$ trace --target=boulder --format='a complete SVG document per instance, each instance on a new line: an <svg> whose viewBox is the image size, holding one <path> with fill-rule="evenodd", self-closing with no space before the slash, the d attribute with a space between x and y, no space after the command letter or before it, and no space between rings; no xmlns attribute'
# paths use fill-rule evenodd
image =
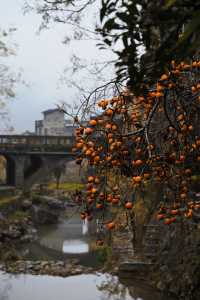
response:
<svg viewBox="0 0 200 300"><path fill-rule="evenodd" d="M30 200L24 200L21 205L22 208L25 209L30 209L32 205L32 201Z"/></svg>
<svg viewBox="0 0 200 300"><path fill-rule="evenodd" d="M57 199L53 199L51 198L47 201L47 206L48 204L49 208L56 209L63 209L64 207L64 205L62 201Z"/></svg>
<svg viewBox="0 0 200 300"><path fill-rule="evenodd" d="M3 234L4 236L9 238L10 239L16 239L20 237L21 235L21 233L18 227L16 226L10 225L8 229L3 231Z"/></svg>
<svg viewBox="0 0 200 300"><path fill-rule="evenodd" d="M0 212L0 222L2 221L6 221L4 220L6 219L4 215Z"/></svg>

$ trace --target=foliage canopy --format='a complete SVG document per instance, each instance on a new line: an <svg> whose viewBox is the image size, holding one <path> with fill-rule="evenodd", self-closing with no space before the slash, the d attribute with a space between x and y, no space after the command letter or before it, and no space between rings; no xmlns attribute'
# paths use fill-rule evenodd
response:
<svg viewBox="0 0 200 300"><path fill-rule="evenodd" d="M37 5L37 11L43 15L44 24L47 24L52 18L54 21L77 25L76 30L83 34L84 29L81 25L81 17L85 14L94 12L90 5L97 8L97 15L99 15L97 26L94 30L84 30L88 36L96 30L97 38L103 40L98 45L103 48L107 47L113 50L118 58L116 63L117 81L125 80L133 91L139 91L143 82L152 84L168 67L171 60L174 59L178 62L189 59L193 56L198 54L200 40L199 36L200 22L200 5L198 1L184 0L156 0L151 1L141 0L101 0L100 10L98 1L91 0L87 1L75 1L55 0L51 1L41 0L35 2Z"/></svg>

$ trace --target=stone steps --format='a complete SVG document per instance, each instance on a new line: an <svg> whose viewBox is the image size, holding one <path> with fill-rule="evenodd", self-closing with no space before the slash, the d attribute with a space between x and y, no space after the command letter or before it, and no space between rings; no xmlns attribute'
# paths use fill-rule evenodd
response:
<svg viewBox="0 0 200 300"><path fill-rule="evenodd" d="M146 226L145 225L146 229L145 236L143 242L144 251L143 253L146 258L150 259L154 259L157 255L160 248L160 245L162 241L163 237L163 226L157 225L152 225L150 224Z"/></svg>
<svg viewBox="0 0 200 300"><path fill-rule="evenodd" d="M144 261L151 262L151 260L154 260L157 255L160 248L160 244L163 238L163 233L162 235L163 230L162 226L158 225L150 225L152 224L145 226L146 231L145 234L142 246L141 248L133 248L132 242L130 238L126 238L132 236L130 231L116 233L115 236L113 247L113 254L118 256L121 262L123 262L123 263L128 259L131 261L137 258L139 260Z"/></svg>
<svg viewBox="0 0 200 300"><path fill-rule="evenodd" d="M121 262L122 261L123 261L129 257L133 257L134 253L131 238L131 232L128 230L124 232L115 233L113 245L113 249L112 250L114 255L118 256Z"/></svg>

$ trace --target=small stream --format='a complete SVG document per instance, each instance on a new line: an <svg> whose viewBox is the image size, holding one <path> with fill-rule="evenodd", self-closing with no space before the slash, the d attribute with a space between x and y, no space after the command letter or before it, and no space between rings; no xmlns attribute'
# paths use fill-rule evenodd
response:
<svg viewBox="0 0 200 300"><path fill-rule="evenodd" d="M69 218L70 219L62 217L58 223L59 224L44 225L39 228L38 234L39 238L36 242L32 242L21 250L25 254L25 258L29 260L57 260L78 259L79 263L86 266L94 266L98 264L98 260L95 253L94 246L96 241L95 234L95 223L80 220L80 216L76 214Z"/></svg>
<svg viewBox="0 0 200 300"><path fill-rule="evenodd" d="M91 300L172 300L171 297L164 296L159 293L152 290L144 284L138 283L133 280L120 279L116 276L108 274L87 274L65 277L67 278L45 275L36 275L24 274L16 275L0 272L0 300ZM74 258L78 260L79 264L90 266L94 266L99 264L97 256L94 249L95 237L95 227L94 223L86 223L80 220L79 215L74 215L69 219L61 218L59 224L41 226L39 230L39 240L33 243L20 250L26 253L26 260L65 260Z"/></svg>
<svg viewBox="0 0 200 300"><path fill-rule="evenodd" d="M91 227L91 223L90 226L87 221L81 221L79 215L75 215L68 220L63 219L56 227L55 225L43 227L42 228L39 233L40 237L40 244L46 247L63 253L64 254L77 254L88 253L90 250L90 242L92 237L89 233L89 227Z"/></svg>

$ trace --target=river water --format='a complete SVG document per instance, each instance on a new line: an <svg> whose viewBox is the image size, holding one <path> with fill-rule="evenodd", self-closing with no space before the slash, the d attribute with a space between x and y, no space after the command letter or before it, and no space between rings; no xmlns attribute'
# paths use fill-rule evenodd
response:
<svg viewBox="0 0 200 300"><path fill-rule="evenodd" d="M143 285L135 284L127 285L120 283L118 278L107 274L91 275L80 275L66 278L47 276L21 275L16 276L0 273L0 300L81 300L154 300L172 300L172 298L163 296L151 290Z"/></svg>
<svg viewBox="0 0 200 300"><path fill-rule="evenodd" d="M172 300L171 297L164 296L148 288L146 284L137 283L133 280L123 280L108 274L87 274L72 276L66 278L42 275L13 275L0 272L0 300ZM79 263L84 265L93 266L98 263L97 255L93 250L93 246L95 242L95 232L93 223L88 224L81 221L78 215L75 215L69 219L62 218L58 224L54 225L42 226L39 230L39 240L22 250L26 252L27 259L46 260L52 260L74 258L78 259Z"/></svg>
<svg viewBox="0 0 200 300"><path fill-rule="evenodd" d="M80 220L80 216L77 214L75 214L69 218L61 218L59 224L46 225L41 226L38 231L39 239L35 242L31 243L21 250L25 253L25 258L29 260L65 260L69 259L74 258L78 259L79 263L88 266L95 266L98 264L98 260L96 256L95 249L96 236L95 233L95 225L93 221L89 223L85 221Z"/></svg>

